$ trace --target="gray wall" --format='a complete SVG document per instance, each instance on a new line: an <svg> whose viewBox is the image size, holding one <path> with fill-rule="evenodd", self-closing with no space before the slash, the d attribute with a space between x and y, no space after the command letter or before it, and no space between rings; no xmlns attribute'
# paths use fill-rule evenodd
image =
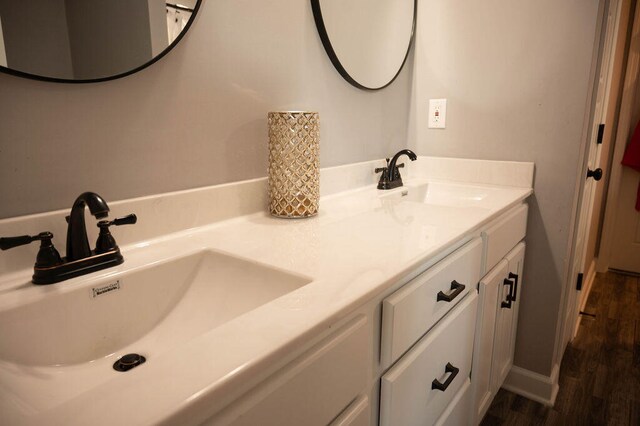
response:
<svg viewBox="0 0 640 426"><path fill-rule="evenodd" d="M419 153L428 155L503 160L533 161L536 165L534 195L530 203L524 283L519 321L515 365L548 375L553 367L553 353L568 250L571 238L570 229L584 118L585 114L598 8L598 0L482 1L450 0L446 2L429 0L421 2L416 59L414 109L411 144ZM428 98L447 98L447 129L427 129Z"/></svg>
<svg viewBox="0 0 640 426"><path fill-rule="evenodd" d="M63 85L27 80L0 73L0 218L70 207L76 195L91 189L112 200L265 176L267 159L267 112L274 110L318 110L321 118L321 167L385 157L406 145L410 102L412 58L392 87L373 93L361 91L347 84L333 68L318 37L308 1L292 0L218 0L205 2L190 32L172 52L150 68L123 79L88 85Z"/></svg>
<svg viewBox="0 0 640 426"><path fill-rule="evenodd" d="M125 72L149 61L152 57L151 34L149 14L149 5L147 1L114 0L104 1L66 0L66 11L74 74L75 79L89 79L110 76Z"/></svg>
<svg viewBox="0 0 640 426"><path fill-rule="evenodd" d="M7 63L9 67L34 74L65 78L73 74L65 11L65 0L30 0L25 2L10 0L0 0L0 13L5 46Z"/></svg>

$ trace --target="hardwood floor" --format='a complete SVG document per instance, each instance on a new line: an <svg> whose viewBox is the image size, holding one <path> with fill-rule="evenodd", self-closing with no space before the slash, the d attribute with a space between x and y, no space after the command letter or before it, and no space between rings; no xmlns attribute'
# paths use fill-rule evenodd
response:
<svg viewBox="0 0 640 426"><path fill-rule="evenodd" d="M640 278L610 272L597 275L584 311L596 316L583 316L576 338L568 346L564 355L559 378L560 389L554 407L548 407L501 389L494 400L481 424L485 426L496 425L640 425Z"/></svg>

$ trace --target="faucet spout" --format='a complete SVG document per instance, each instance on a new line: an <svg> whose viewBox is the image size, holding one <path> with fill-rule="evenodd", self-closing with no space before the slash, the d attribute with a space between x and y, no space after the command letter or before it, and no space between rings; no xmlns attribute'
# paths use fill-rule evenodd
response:
<svg viewBox="0 0 640 426"><path fill-rule="evenodd" d="M89 208L90 213L97 219L102 219L108 216L109 208L104 199L97 194L92 192L85 192L76 199L71 210L70 216L68 218L67 243L67 248L66 255L67 261L72 261L82 259L91 256L91 251L88 240L84 216L85 206Z"/></svg>
<svg viewBox="0 0 640 426"><path fill-rule="evenodd" d="M411 161L415 161L417 159L417 155L412 151L408 149L403 149L394 155L389 164L387 172L388 174L388 178L389 182L394 181L397 170L396 164L399 157L403 155L407 155Z"/></svg>

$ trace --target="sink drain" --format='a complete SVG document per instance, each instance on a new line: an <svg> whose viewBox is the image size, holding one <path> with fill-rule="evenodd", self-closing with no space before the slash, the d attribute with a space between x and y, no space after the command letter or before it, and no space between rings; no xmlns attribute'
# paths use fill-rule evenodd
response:
<svg viewBox="0 0 640 426"><path fill-rule="evenodd" d="M113 367L116 371L125 372L142 364L147 360L144 356L134 353L130 353L132 354L127 354L123 356L113 364Z"/></svg>

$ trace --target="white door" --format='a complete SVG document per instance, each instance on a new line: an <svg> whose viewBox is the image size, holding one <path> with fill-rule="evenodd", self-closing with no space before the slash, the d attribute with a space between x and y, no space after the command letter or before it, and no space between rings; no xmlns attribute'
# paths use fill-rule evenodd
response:
<svg viewBox="0 0 640 426"><path fill-rule="evenodd" d="M621 168L617 199L614 216L613 237L611 247L611 254L609 258L609 268L640 274L640 213L635 208L638 185L640 181L640 173L628 167L616 165ZM620 120L620 130L616 136L621 139L615 143L625 143L630 140L640 117L640 92L638 59L638 38L640 22L637 10L633 30L627 73L636 75L624 81L629 90L630 98L623 108L627 107L628 119Z"/></svg>
<svg viewBox="0 0 640 426"><path fill-rule="evenodd" d="M639 178L639 173L620 164L627 144L640 118L640 8L636 7L631 33L623 91L617 128L610 183L608 190L608 197L600 250L599 271L605 271L610 268L632 272L640 273L640 213L636 212L634 208Z"/></svg>
<svg viewBox="0 0 640 426"><path fill-rule="evenodd" d="M567 343L574 338L577 331L579 312L583 295L577 287L578 275L586 273L586 257L588 234L593 216L593 204L596 186L604 173L600 167L600 146L597 142L599 125L603 123L607 114L607 103L611 82L611 75L614 41L619 21L620 5L619 0L611 0L605 14L601 29L602 38L600 61L594 94L595 98L593 112L588 130L588 142L584 167L581 171L583 180L577 214L575 236L570 273L570 280L568 284L561 355Z"/></svg>
<svg viewBox="0 0 640 426"><path fill-rule="evenodd" d="M627 167L623 167L616 212L613 242L610 261L609 268L640 274L640 212L635 210L635 206L638 187L640 183L640 173Z"/></svg>

